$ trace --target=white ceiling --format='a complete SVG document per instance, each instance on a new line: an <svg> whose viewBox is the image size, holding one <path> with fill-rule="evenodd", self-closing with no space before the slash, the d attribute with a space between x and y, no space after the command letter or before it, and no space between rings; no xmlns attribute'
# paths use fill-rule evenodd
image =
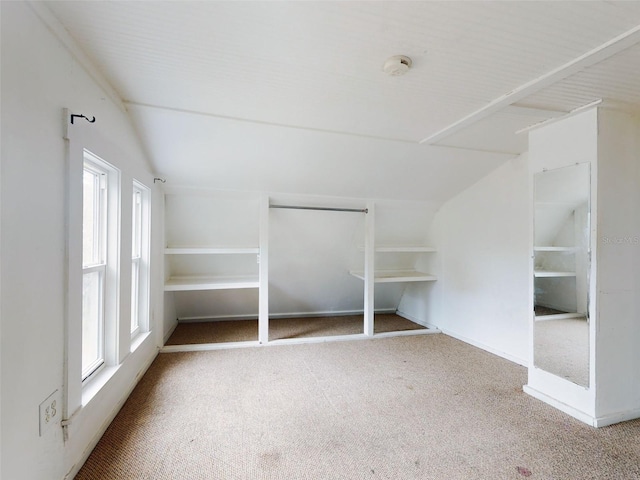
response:
<svg viewBox="0 0 640 480"><path fill-rule="evenodd" d="M604 97L640 110L640 2L190 2L49 2L44 2L124 101L159 174L167 177L168 184L363 197L444 201L527 147L526 134L516 135L516 131ZM386 58L397 53L411 56L414 67L403 77L389 77L381 71Z"/></svg>

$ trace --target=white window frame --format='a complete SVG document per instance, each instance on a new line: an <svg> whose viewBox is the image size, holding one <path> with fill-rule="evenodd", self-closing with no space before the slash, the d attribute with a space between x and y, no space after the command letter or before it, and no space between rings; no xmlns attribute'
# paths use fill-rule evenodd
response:
<svg viewBox="0 0 640 480"><path fill-rule="evenodd" d="M100 247L103 252L103 262L83 270L83 276L93 271L102 271L102 290L101 307L103 317L100 342L102 353L100 361L81 372L81 383L84 388L105 366L118 364L119 341L118 343L120 290L119 286L120 270L119 266L120 250L120 171L102 158L85 148L83 152L83 175L86 168L90 169L101 174L104 182L101 188L103 193L102 206L104 210L102 218L104 233L102 241L107 242Z"/></svg>
<svg viewBox="0 0 640 480"><path fill-rule="evenodd" d="M135 179L133 183L132 208L132 248L131 323L131 338L149 330L149 312L150 254L150 189Z"/></svg>
<svg viewBox="0 0 640 480"><path fill-rule="evenodd" d="M85 276L99 273L98 312L98 325L96 342L98 347L97 358L82 370L82 383L87 381L104 366L105 358L105 309L107 266L108 216L108 170L102 167L100 160L89 152L85 151L83 167L83 182L86 171L93 174L96 180L94 200L93 217L98 220L94 225L94 245L95 257L87 263L83 254L83 263L82 267L83 285ZM83 208L87 199L83 197ZM85 319L83 317L83 332Z"/></svg>

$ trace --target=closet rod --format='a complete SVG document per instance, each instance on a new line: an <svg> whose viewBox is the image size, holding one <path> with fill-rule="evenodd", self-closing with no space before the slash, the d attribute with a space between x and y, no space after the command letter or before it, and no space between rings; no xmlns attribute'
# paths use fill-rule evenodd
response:
<svg viewBox="0 0 640 480"><path fill-rule="evenodd" d="M345 212L368 213L368 209L351 209L345 208L323 207L296 206L290 205L270 205L269 208L289 209L310 210L332 211Z"/></svg>

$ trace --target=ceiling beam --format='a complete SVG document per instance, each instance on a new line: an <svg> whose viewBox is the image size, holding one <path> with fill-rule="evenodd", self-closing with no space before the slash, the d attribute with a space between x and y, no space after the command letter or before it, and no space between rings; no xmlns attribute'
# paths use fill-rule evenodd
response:
<svg viewBox="0 0 640 480"><path fill-rule="evenodd" d="M508 93L497 98L481 108L464 117L432 135L423 139L418 143L425 144L433 144L529 96L582 70L609 58L626 49L640 43L640 24L618 36L563 65L539 77L520 86Z"/></svg>

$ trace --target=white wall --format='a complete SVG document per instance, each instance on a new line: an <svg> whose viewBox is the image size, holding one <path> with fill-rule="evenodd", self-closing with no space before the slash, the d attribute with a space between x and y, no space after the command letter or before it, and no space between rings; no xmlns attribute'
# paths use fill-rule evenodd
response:
<svg viewBox="0 0 640 480"><path fill-rule="evenodd" d="M500 167L472 186L444 204L435 217L433 228L439 255L439 279L433 288L437 299L436 305L422 305L421 309L430 316L431 321L446 333L522 364L528 364L528 324L530 316L529 282L530 236L530 181L527 156L523 155ZM419 302L414 308L420 308Z"/></svg>
<svg viewBox="0 0 640 480"><path fill-rule="evenodd" d="M600 109L598 113L598 167L597 266L597 330L595 342L596 414L599 418L616 417L625 413L625 418L640 417L640 315L640 217L638 210L640 203L640 117L633 118L627 113Z"/></svg>
<svg viewBox="0 0 640 480"><path fill-rule="evenodd" d="M152 360L158 350L154 341L147 342L125 360L105 391L95 397L73 422L68 443L63 442L62 429L57 425L40 438L38 426L38 405L56 390L63 392L66 265L65 187L66 163L62 110L66 108L98 118L95 126L127 155L126 159L110 159L123 173L123 177L150 175L150 169L127 115L89 75L24 2L1 2L2 66L2 118L1 231L2 337L1 341L2 391L1 431L2 445L2 479L60 480L81 460L133 385L137 374ZM162 306L157 295L152 295L152 321L162 316ZM157 244L154 240L153 259L158 260ZM130 231L130 225L122 224L122 235ZM157 193L154 188L153 206L158 207ZM161 270L152 265L152 272L161 275ZM151 237L158 237L155 227ZM157 283L155 279L152 288L156 292ZM158 221L157 210L153 218Z"/></svg>

